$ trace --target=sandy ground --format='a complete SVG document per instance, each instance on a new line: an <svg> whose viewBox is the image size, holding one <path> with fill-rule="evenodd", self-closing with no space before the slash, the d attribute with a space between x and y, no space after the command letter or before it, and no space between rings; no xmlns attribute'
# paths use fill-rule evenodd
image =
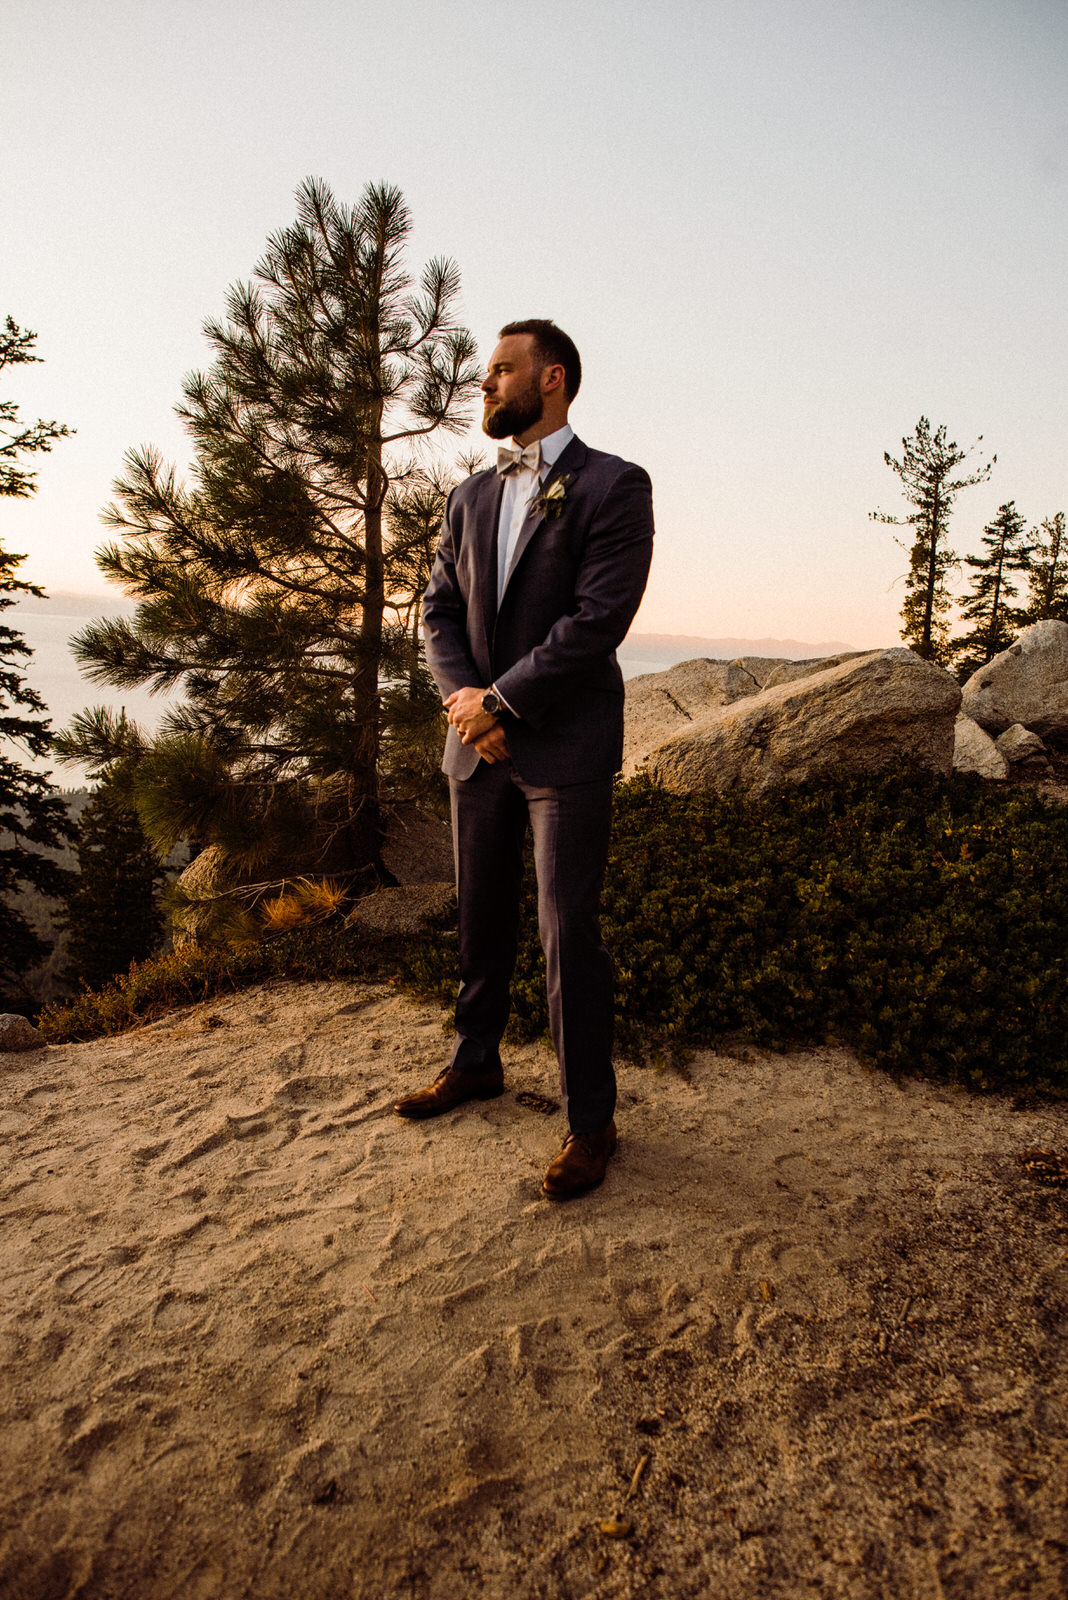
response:
<svg viewBox="0 0 1068 1600"><path fill-rule="evenodd" d="M844 1051L696 1056L685 1070L621 1069L620 1152L600 1192L562 1207L539 1198L540 1175L561 1140L561 1119L516 1094L555 1095L553 1063L539 1047L510 1053L511 1093L430 1124L404 1124L389 1112L395 1094L433 1077L444 1057L441 1015L386 988L280 984L221 999L112 1040L0 1058L4 1150L0 1593L5 1600L415 1597L755 1599L759 1597L1050 1597L1068 1591L1068 1191L1035 1184L1015 1158L1029 1146L1068 1150L1068 1107L1023 1107L867 1073Z"/></svg>

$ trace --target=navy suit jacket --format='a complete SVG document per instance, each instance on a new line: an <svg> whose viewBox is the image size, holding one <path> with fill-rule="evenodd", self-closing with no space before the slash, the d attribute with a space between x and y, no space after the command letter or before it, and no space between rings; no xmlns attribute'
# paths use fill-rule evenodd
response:
<svg viewBox="0 0 1068 1600"><path fill-rule="evenodd" d="M462 687L495 685L517 715L501 714L515 771L522 780L536 786L559 786L614 775L622 762L623 682L615 655L642 598L650 564L654 529L650 480L642 468L586 446L576 436L562 452L543 487L543 497L557 480L563 484L563 502L533 509L520 530L499 610L497 543L503 481L494 468L472 475L450 494L435 563L423 603L423 629L428 665L443 698ZM467 779L482 759L449 727L442 766L450 778Z"/></svg>

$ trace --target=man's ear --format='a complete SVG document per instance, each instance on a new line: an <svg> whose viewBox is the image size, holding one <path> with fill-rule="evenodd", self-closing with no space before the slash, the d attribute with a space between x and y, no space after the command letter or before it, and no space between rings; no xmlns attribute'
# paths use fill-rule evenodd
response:
<svg viewBox="0 0 1068 1600"><path fill-rule="evenodd" d="M543 394L553 393L564 385L565 378L565 370L562 364L547 364L542 370L540 387Z"/></svg>

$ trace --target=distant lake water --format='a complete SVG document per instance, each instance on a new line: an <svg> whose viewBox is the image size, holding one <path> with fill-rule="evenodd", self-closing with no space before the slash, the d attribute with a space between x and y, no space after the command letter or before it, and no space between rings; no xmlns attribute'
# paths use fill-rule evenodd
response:
<svg viewBox="0 0 1068 1600"><path fill-rule="evenodd" d="M124 707L130 719L153 731L175 696L154 696L142 689L117 691L108 685L98 685L81 674L70 647L70 638L85 628L89 620L85 615L75 616L24 612L15 606L3 614L6 622L21 634L34 653L22 671L25 681L43 697L54 729L62 729L78 711L101 704L117 712ZM63 787L73 787L85 777L80 767L60 765L53 757L34 762L20 755L20 763L41 770L51 769L56 782Z"/></svg>
<svg viewBox="0 0 1068 1600"><path fill-rule="evenodd" d="M661 672L684 660L693 659L695 653L691 646L678 649L651 648L638 641L634 642L624 641L616 653L624 679L629 679L640 675Z"/></svg>

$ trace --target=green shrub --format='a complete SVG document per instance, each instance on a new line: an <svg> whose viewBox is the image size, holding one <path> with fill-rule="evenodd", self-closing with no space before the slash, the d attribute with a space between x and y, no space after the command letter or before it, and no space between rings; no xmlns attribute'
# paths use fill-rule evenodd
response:
<svg viewBox="0 0 1068 1600"><path fill-rule="evenodd" d="M672 796L639 781L620 788L606 897L606 938L615 955L623 1036L635 1021L664 1036L708 1039L737 1030L772 1046L836 1035L883 1068L934 1073L977 1088L1029 1084L1068 1093L1068 813L1047 809L1030 790L999 791L977 779L906 776L830 778L756 799L732 795Z"/></svg>
<svg viewBox="0 0 1068 1600"><path fill-rule="evenodd" d="M851 1044L864 1059L892 1071L929 1073L977 1088L1029 1086L1068 1095L1068 812L1046 808L1029 790L1001 789L965 777L839 775L755 798L744 794L677 796L638 778L618 787L602 927L616 967L618 1042L635 1055L653 1045L710 1042L736 1033L773 1047L835 1038ZM531 1038L548 1031L532 875L528 862L520 951L513 989L512 1037ZM455 952L439 941L409 954L405 975L421 991L446 1001L456 990Z"/></svg>

